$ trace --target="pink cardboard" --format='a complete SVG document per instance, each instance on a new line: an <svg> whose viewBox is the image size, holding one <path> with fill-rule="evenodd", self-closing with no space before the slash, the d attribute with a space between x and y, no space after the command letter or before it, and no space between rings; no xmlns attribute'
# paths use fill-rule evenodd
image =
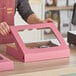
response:
<svg viewBox="0 0 76 76"><path fill-rule="evenodd" d="M0 54L0 71L13 70L14 69L14 65L12 61Z"/></svg>
<svg viewBox="0 0 76 76"><path fill-rule="evenodd" d="M57 29L54 23L45 23L41 24L34 24L26 26L14 26L16 27L12 26L9 28L11 28L11 32L13 36L13 39L16 45L17 49L10 47L12 46L7 46L7 50L6 50L8 54L9 54L18 59L19 60L23 61L24 62L38 61L42 60L53 59L61 58L65 58L70 56L70 52L69 48L66 44L63 38ZM48 27L52 29L52 30L56 36L60 43L60 45L58 46L46 48L38 48L30 49L26 47L21 38L19 34L18 33L19 30L32 29L37 28L35 29L47 28L48 28Z"/></svg>

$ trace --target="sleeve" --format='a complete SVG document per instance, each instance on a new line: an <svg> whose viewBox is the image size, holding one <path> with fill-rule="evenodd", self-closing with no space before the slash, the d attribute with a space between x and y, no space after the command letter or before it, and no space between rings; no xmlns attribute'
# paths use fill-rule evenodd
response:
<svg viewBox="0 0 76 76"><path fill-rule="evenodd" d="M19 0L19 2L17 8L18 11L22 18L26 21L27 21L27 19L30 15L34 13L31 9L29 4L28 0Z"/></svg>
<svg viewBox="0 0 76 76"><path fill-rule="evenodd" d="M76 2L73 7L73 12L72 19L71 23L74 25L76 25Z"/></svg>

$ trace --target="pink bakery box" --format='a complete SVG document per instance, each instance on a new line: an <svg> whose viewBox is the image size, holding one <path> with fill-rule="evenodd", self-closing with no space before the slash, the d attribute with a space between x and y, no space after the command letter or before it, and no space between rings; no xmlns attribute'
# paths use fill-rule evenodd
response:
<svg viewBox="0 0 76 76"><path fill-rule="evenodd" d="M11 28L11 31L15 45L10 45L12 44L7 45L7 49L6 52L15 58L21 61L26 62L37 61L46 60L55 59L62 58L66 58L70 56L70 52L69 48L66 44L63 38L60 33L57 29L54 23L43 23L41 24L33 24L26 26L13 26L9 27ZM36 47L34 48L29 48L28 49L27 44L24 43L18 32L19 31L29 30L36 29L43 29L44 28L48 28L52 29L53 32L60 43L60 45L58 46L49 47L41 48ZM42 44L44 43L39 43ZM35 43L34 45L36 46Z"/></svg>
<svg viewBox="0 0 76 76"><path fill-rule="evenodd" d="M12 61L0 54L0 71L3 71L14 70L14 66L13 61Z"/></svg>

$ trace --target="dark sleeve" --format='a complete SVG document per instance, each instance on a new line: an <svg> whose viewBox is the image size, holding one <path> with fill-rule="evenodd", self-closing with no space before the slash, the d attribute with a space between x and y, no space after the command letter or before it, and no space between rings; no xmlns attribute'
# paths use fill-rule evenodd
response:
<svg viewBox="0 0 76 76"><path fill-rule="evenodd" d="M74 25L76 25L76 4L75 2L73 9L72 21L70 22Z"/></svg>
<svg viewBox="0 0 76 76"><path fill-rule="evenodd" d="M33 12L30 7L28 0L19 0L18 4L17 9L22 18L26 21L27 21L27 19L32 13L33 15Z"/></svg>

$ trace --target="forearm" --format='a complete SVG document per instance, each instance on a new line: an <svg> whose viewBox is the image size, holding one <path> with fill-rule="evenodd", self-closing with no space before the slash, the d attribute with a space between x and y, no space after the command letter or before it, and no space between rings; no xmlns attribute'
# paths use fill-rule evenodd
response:
<svg viewBox="0 0 76 76"><path fill-rule="evenodd" d="M27 23L32 24L38 23L42 23L44 21L40 19L34 14L33 14L31 15L27 18Z"/></svg>

